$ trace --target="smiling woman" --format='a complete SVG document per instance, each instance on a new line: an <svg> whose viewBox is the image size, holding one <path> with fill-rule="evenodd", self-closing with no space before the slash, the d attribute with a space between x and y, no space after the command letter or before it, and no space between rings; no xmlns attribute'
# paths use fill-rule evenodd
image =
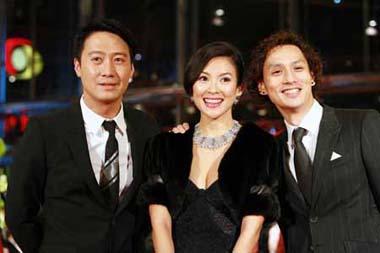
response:
<svg viewBox="0 0 380 253"><path fill-rule="evenodd" d="M271 174L275 167L276 144L271 136L252 124L241 125L231 117L233 105L243 93L244 88L242 84L243 62L239 51L233 46L225 42L215 42L206 45L198 50L191 58L186 68L184 86L201 115L199 123L184 134L164 133L157 136L150 142L146 151L145 166L149 180L141 189L140 199L148 205L153 230L152 235L155 252L174 252L178 253L197 252L253 252L259 248L259 238L263 224L277 219L279 212L276 195L275 182Z"/></svg>
<svg viewBox="0 0 380 253"><path fill-rule="evenodd" d="M231 59L227 57L216 57L211 59L199 76L198 80L193 84L193 90L192 99L196 106L201 112L201 122L206 122L210 120L214 120L218 118L221 123L225 123L226 126L231 125L232 113L232 106L235 100L242 95L242 87L237 85L237 72Z"/></svg>

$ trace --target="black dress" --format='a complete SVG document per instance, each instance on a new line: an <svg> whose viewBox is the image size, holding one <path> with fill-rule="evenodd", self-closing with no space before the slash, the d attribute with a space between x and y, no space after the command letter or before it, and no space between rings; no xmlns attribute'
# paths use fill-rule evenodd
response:
<svg viewBox="0 0 380 253"><path fill-rule="evenodd" d="M278 182L276 174L279 170L277 164L277 147L273 137L253 124L245 124L241 128L235 139L220 161L218 172L218 180L205 190L197 188L189 179L191 165L193 158L192 150L193 146L193 128L184 134L162 133L151 139L145 149L144 168L147 180L141 187L137 202L142 205L157 204L167 207L172 220L172 235L176 253L198 252L215 253L231 252L240 234L241 222L246 215L261 215L265 217L265 224L269 224L279 218L279 204L276 194Z"/></svg>
<svg viewBox="0 0 380 253"><path fill-rule="evenodd" d="M174 231L173 236L176 253L192 253L196 252L219 253L224 253L231 252L237 238L237 227L232 221L227 207L224 203L222 194L219 187L218 181L216 181L206 189L199 189L190 179L185 189L185 200L179 215L173 222L173 227Z"/></svg>

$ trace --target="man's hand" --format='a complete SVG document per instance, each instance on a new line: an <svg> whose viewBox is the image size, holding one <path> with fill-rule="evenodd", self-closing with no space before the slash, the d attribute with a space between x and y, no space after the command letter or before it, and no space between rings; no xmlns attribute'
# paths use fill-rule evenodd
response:
<svg viewBox="0 0 380 253"><path fill-rule="evenodd" d="M180 124L171 129L170 132L177 133L175 134L179 133L182 134L186 132L190 128L188 123L185 122L185 123Z"/></svg>

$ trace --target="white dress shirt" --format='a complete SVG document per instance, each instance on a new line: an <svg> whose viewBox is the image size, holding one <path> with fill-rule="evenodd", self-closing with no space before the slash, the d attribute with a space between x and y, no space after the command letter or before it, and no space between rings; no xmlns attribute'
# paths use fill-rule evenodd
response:
<svg viewBox="0 0 380 253"><path fill-rule="evenodd" d="M301 121L300 126L295 126L290 124L284 120L287 129L288 139L287 143L290 156L289 159L289 168L292 174L297 181L295 170L294 161L294 147L292 137L293 132L297 127L301 127L307 130L307 134L303 137L302 141L309 156L313 163L316 149L320 123L322 118L323 111L323 107L315 100L311 108Z"/></svg>
<svg viewBox="0 0 380 253"><path fill-rule="evenodd" d="M116 128L115 135L118 143L119 155L119 178L120 182L119 193L121 193L125 187L128 187L131 183L133 179L133 165L130 145L127 134L127 126L124 117L123 105L121 103L121 108L118 114L113 119L107 119L97 114L88 107L85 103L83 97L82 97L80 101L81 110L84 121L85 130L89 154L93 171L98 184L100 180L100 173L105 157L105 148L109 133L102 127L104 120L114 120L117 126Z"/></svg>

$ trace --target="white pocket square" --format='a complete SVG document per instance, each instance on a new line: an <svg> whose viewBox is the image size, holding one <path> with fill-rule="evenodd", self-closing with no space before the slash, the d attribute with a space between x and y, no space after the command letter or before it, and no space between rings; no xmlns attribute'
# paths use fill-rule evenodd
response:
<svg viewBox="0 0 380 253"><path fill-rule="evenodd" d="M343 156L335 152L332 152L332 154L330 160L331 161L335 160Z"/></svg>

